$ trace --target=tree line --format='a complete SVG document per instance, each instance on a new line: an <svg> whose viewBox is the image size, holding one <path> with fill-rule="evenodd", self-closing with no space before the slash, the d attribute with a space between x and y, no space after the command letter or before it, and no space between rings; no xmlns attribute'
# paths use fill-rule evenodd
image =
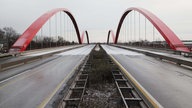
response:
<svg viewBox="0 0 192 108"><path fill-rule="evenodd" d="M57 36L57 39L52 38L54 37L46 36L36 36L31 42L28 47L27 50L37 49L44 48L55 47L67 45L78 44L74 42L75 41L70 42L66 40L61 36ZM17 33L16 30L11 27L3 27L5 28L0 28L0 53L7 53L11 47L17 40L21 34Z"/></svg>

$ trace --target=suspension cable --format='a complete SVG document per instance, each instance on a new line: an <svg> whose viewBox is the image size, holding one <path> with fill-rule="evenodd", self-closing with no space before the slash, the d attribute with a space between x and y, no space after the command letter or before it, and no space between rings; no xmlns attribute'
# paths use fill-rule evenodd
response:
<svg viewBox="0 0 192 108"><path fill-rule="evenodd" d="M145 41L147 41L146 38L146 17L145 20Z"/></svg>

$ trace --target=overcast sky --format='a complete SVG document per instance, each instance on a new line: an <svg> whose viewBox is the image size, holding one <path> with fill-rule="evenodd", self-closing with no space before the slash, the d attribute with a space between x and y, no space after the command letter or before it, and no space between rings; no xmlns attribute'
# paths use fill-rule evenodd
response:
<svg viewBox="0 0 192 108"><path fill-rule="evenodd" d="M81 31L86 30L90 31L90 38L97 37L96 41L106 40L106 36L109 29L113 29L115 31L120 18L122 14L127 8L132 7L141 7L146 9L150 11L156 15L164 22L182 39L188 39L192 40L192 0L0 0L0 28L7 26L12 27L19 33L23 33L30 24L37 19L41 15L49 10L56 8L66 8L71 11L75 18L78 24Z"/></svg>

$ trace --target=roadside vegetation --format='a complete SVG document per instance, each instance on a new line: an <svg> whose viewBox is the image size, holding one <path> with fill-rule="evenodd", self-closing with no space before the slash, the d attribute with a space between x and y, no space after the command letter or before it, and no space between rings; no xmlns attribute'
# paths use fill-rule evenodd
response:
<svg viewBox="0 0 192 108"><path fill-rule="evenodd" d="M47 48L60 46L71 45L78 44L74 42L75 41L70 42L64 39L65 38L61 36L57 36L57 39L54 39L54 37L46 36L35 36L33 40L31 42L27 49L28 50L38 49L43 48ZM16 30L11 27L3 27L5 28L0 28L0 53L7 53L13 44L14 44L21 34L17 33Z"/></svg>

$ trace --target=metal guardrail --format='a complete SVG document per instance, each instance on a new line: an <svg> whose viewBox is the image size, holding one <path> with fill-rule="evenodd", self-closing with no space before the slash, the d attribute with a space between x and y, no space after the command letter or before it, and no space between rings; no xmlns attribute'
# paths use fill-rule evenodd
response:
<svg viewBox="0 0 192 108"><path fill-rule="evenodd" d="M180 65L184 65L192 67L192 60L190 61L189 61L182 59L171 57L172 56L163 55L155 53L144 51L131 48L121 46L115 45L111 45L113 46L125 49L137 52L142 53L149 56L161 59L162 61L162 59L174 62Z"/></svg>
<svg viewBox="0 0 192 108"><path fill-rule="evenodd" d="M20 60L13 61L1 64L0 65L0 71L1 71L15 67L25 64L38 60L46 58L51 56L57 53L61 53L61 52L70 50L81 47L83 46L78 46L71 48L62 50L60 51L53 52L46 54L32 57L20 59Z"/></svg>

